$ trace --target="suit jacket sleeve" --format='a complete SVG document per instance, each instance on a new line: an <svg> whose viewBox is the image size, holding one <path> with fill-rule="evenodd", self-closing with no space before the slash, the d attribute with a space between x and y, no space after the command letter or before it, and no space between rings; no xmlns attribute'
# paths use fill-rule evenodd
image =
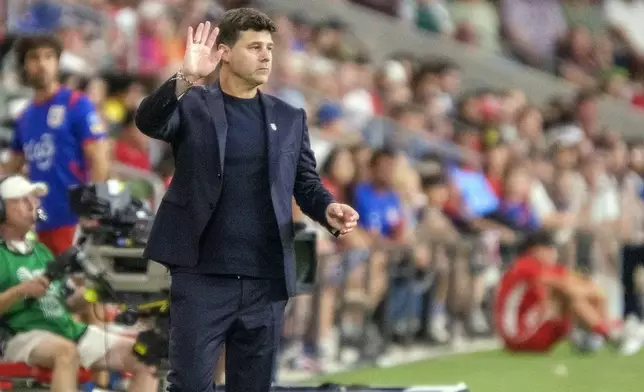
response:
<svg viewBox="0 0 644 392"><path fill-rule="evenodd" d="M334 235L338 235L337 230L331 227L328 223L326 217L326 210L329 204L335 202L332 196L323 186L321 180L316 170L316 162L314 154L311 148L310 141L305 112L301 109L302 115L302 122L303 132L300 151L296 171L296 176L294 188L294 196L297 203L303 213L322 225Z"/></svg>
<svg viewBox="0 0 644 392"><path fill-rule="evenodd" d="M178 137L180 130L180 122L178 106L179 102L175 92L176 84L173 76L150 95L143 100L137 110L135 117L135 124L140 131L151 138L162 140L171 143Z"/></svg>

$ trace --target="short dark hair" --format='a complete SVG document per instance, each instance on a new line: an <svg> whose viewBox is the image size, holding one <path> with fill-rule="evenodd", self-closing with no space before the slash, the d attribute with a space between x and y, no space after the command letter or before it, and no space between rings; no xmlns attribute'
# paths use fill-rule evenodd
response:
<svg viewBox="0 0 644 392"><path fill-rule="evenodd" d="M251 8L237 8L228 11L224 14L218 26L220 31L215 45L223 44L229 46L233 46L239 38L240 32L249 30L258 31L266 31L273 33L277 31L277 27L271 18L267 15L258 10Z"/></svg>
<svg viewBox="0 0 644 392"><path fill-rule="evenodd" d="M423 176L421 180L422 185L422 189L426 191L430 189L434 188L438 186L444 186L448 184L448 180L444 173L441 172L437 173Z"/></svg>
<svg viewBox="0 0 644 392"><path fill-rule="evenodd" d="M386 158L390 158L392 159L396 157L397 153L393 148L387 146L387 147L382 148L375 151L372 154L370 163L371 167L374 167L379 164L381 160Z"/></svg>
<svg viewBox="0 0 644 392"><path fill-rule="evenodd" d="M460 67L454 62L448 59L442 59L435 62L434 67L434 72L438 75L440 76L453 71L460 71Z"/></svg>
<svg viewBox="0 0 644 392"><path fill-rule="evenodd" d="M543 230L538 230L538 231L531 233L524 237L522 241L519 242L517 249L519 254L522 254L536 247L555 247L556 243L553 236L549 231Z"/></svg>
<svg viewBox="0 0 644 392"><path fill-rule="evenodd" d="M413 114L424 114L424 108L420 105L413 103L406 102L404 103L400 103L395 105L391 108L389 113L390 117L396 120L400 120L404 115L412 113Z"/></svg>
<svg viewBox="0 0 644 392"><path fill-rule="evenodd" d="M63 50L62 42L57 37L50 35L33 35L31 36L24 36L17 39L14 45L14 50L16 54L17 63L20 69L24 69L25 62L27 54L30 51L41 48L50 48L54 50L59 59Z"/></svg>

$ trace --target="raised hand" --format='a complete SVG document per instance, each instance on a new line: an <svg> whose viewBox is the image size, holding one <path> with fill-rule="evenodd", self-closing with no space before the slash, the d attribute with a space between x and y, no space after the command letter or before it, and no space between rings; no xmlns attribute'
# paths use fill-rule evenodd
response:
<svg viewBox="0 0 644 392"><path fill-rule="evenodd" d="M188 28L187 44L182 67L182 71L185 77L194 82L212 73L216 68L221 58L222 54L222 50L212 51L220 29L216 27L211 31L211 26L210 22L200 23L194 33L192 27Z"/></svg>

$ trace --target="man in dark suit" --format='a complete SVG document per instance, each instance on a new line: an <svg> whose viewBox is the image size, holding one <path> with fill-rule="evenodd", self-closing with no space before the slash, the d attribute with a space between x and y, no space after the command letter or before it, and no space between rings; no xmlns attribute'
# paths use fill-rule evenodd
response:
<svg viewBox="0 0 644 392"><path fill-rule="evenodd" d="M293 195L302 211L337 235L347 234L356 226L358 215L351 207L334 202L330 194L322 187L310 145L305 113L274 97L259 92L258 87L267 82L271 67L274 24L267 16L253 9L237 9L226 12L218 28L210 32L210 22L200 24L194 33L189 28L186 52L181 70L140 104L135 123L144 134L171 143L176 165L174 177L159 209L144 256L170 267L172 277L171 294L170 391L197 392L212 390L212 373L222 342L226 345L226 390L234 392L268 391L287 298L295 291L295 275L291 200ZM219 80L213 86L195 86L198 81L214 72L219 64Z"/></svg>

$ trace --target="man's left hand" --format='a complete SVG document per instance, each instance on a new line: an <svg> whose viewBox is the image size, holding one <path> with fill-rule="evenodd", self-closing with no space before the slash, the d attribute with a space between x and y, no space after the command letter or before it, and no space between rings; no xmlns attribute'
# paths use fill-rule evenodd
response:
<svg viewBox="0 0 644 392"><path fill-rule="evenodd" d="M342 235L350 233L357 225L359 214L351 207L349 205L337 203L331 203L326 210L326 218L329 225L339 231L341 236Z"/></svg>

